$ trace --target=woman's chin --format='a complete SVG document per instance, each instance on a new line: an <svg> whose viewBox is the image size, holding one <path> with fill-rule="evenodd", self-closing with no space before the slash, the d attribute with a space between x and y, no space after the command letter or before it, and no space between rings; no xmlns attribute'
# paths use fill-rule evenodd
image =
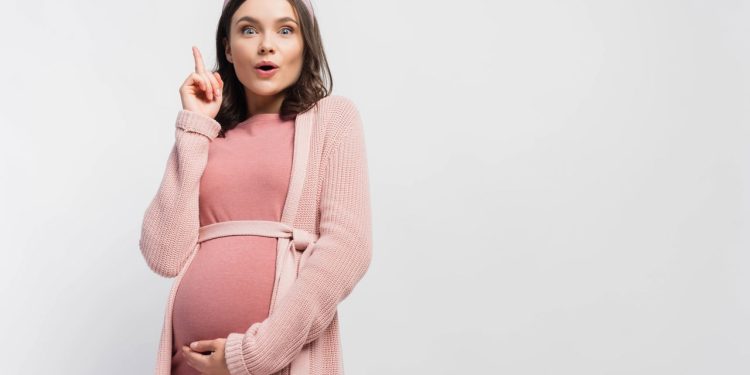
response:
<svg viewBox="0 0 750 375"><path fill-rule="evenodd" d="M257 82L252 84L248 89L253 95L260 96L274 96L278 94L283 91L283 87L281 87L277 84L268 82Z"/></svg>

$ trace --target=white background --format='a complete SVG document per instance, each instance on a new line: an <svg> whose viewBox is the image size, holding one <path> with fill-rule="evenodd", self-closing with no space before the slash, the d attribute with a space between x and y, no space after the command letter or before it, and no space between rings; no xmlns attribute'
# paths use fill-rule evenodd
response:
<svg viewBox="0 0 750 375"><path fill-rule="evenodd" d="M750 1L339 1L313 0L334 77L334 93L351 98L361 111L366 133L373 205L374 259L366 276L339 308L345 368L348 375L369 374L748 374L750 363ZM15 1L0 5L1 84L0 99L1 152L0 371L4 374L151 374L171 280L150 272L138 249L141 220L161 178L174 135L174 122L180 106L178 87L193 69L192 44L202 49L208 67L214 67L214 37L222 1Z"/></svg>

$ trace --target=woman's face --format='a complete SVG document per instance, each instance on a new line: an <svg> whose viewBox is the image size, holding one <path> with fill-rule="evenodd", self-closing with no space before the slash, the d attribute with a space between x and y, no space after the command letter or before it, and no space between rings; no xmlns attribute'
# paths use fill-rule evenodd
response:
<svg viewBox="0 0 750 375"><path fill-rule="evenodd" d="M303 60L303 38L298 19L291 4L286 0L246 0L233 15L229 29L230 41L225 50L227 59L233 64L237 76L245 88L245 93L248 100L248 107L251 113L268 110L277 112L283 99L283 90L297 81L301 72ZM278 66L270 75L255 67L263 61L270 61Z"/></svg>

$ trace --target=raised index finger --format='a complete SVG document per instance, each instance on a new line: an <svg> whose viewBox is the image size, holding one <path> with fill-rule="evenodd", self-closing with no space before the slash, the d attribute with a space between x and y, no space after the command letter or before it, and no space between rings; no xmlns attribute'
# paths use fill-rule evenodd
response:
<svg viewBox="0 0 750 375"><path fill-rule="evenodd" d="M192 48L195 61L195 71L198 73L203 73L204 71L204 67L202 59L202 56L199 51L197 47L193 46Z"/></svg>

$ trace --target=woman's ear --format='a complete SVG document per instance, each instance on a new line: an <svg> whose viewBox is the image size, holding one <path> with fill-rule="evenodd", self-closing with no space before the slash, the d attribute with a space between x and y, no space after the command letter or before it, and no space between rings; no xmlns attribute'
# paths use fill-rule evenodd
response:
<svg viewBox="0 0 750 375"><path fill-rule="evenodd" d="M231 49L226 39L224 39L225 55L226 59L231 63L233 63L231 53Z"/></svg>

